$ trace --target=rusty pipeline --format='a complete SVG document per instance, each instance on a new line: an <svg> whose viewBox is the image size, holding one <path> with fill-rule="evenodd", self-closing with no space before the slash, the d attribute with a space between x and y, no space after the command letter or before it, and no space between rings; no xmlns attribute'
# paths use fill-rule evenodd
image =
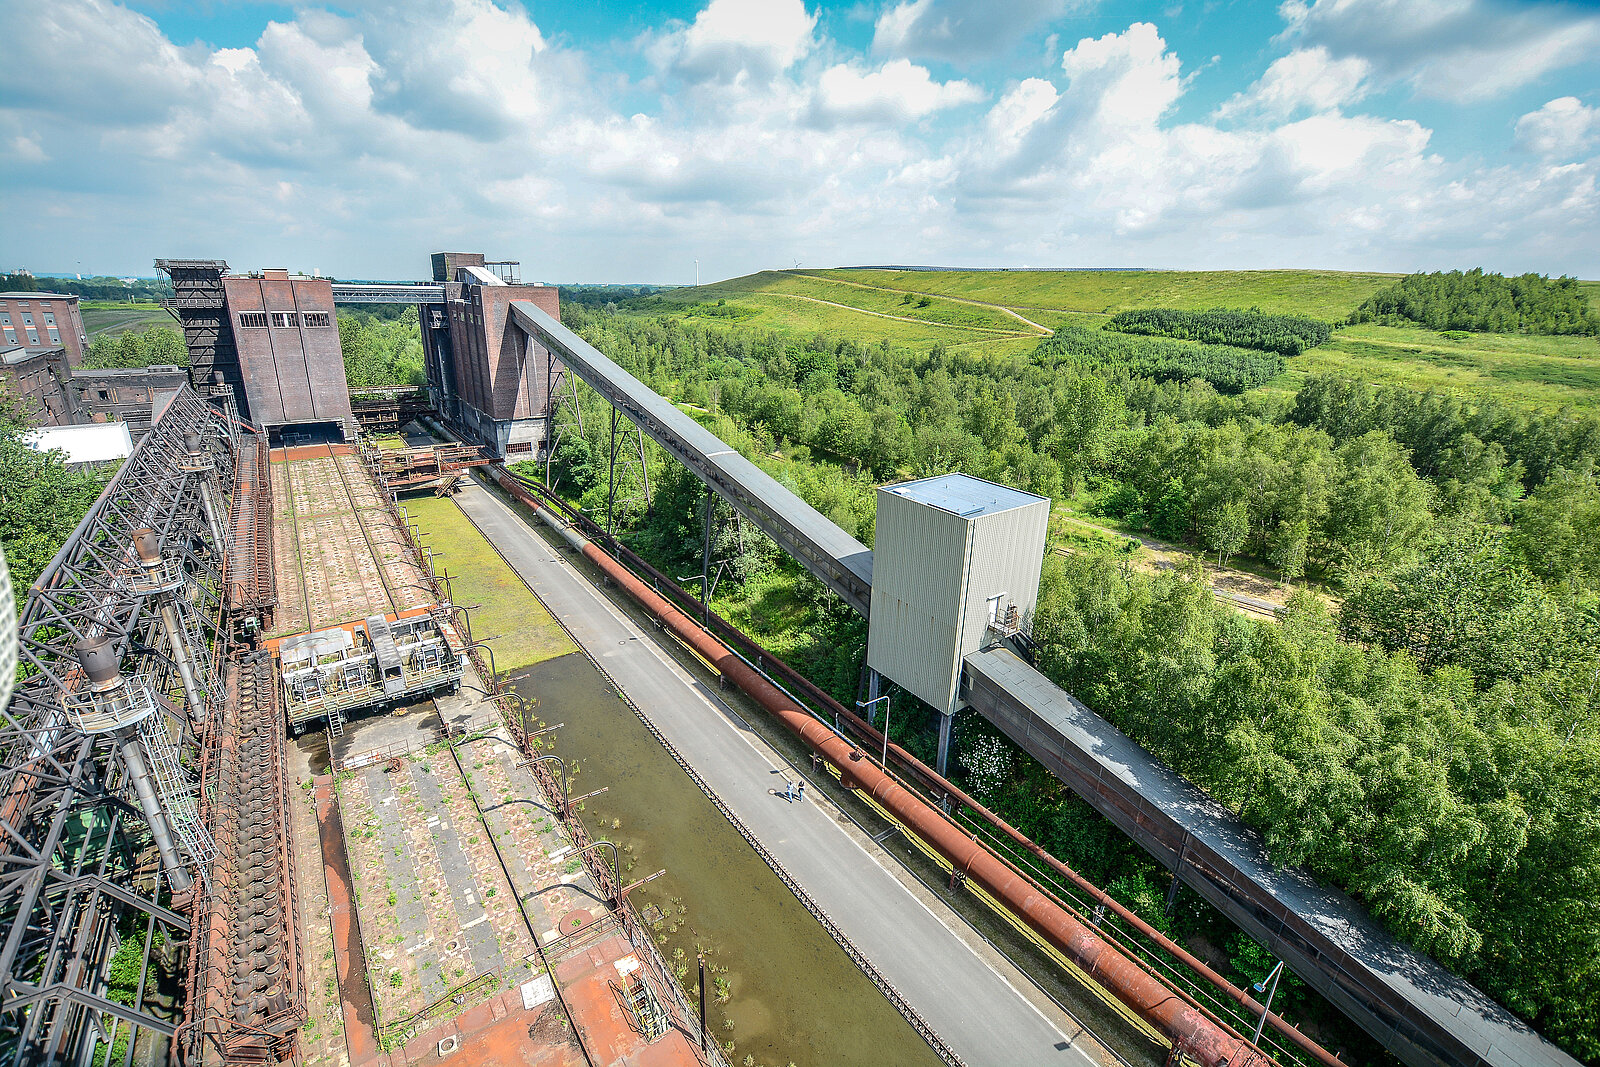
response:
<svg viewBox="0 0 1600 1067"><path fill-rule="evenodd" d="M1171 939L912 754L891 740L886 748L902 768L927 791L948 796L1056 872L1163 951L1175 958L1246 1012L1260 1017L1265 1006ZM855 711L841 704L780 658L760 646L715 612L708 612L713 632L743 650L747 660L759 656L767 673L775 673L861 737L875 749L885 741L882 734ZM1266 1024L1325 1067L1347 1067L1338 1057L1277 1014L1266 1011ZM663 590L692 605L693 597L619 541L613 545L625 564L653 579L657 592ZM583 516L551 498L566 520L584 521ZM549 490L529 479L522 484L548 496ZM536 507L549 511L551 506L541 501ZM562 532L572 539L570 527Z"/></svg>
<svg viewBox="0 0 1600 1067"><path fill-rule="evenodd" d="M738 656L592 542L571 530L500 467L491 468L494 479L520 502L538 512L578 550L672 633L763 707L839 771L845 786L861 790L915 833L964 876L1002 902L1004 906L1194 1062L1206 1067L1240 1067L1269 1059L1247 1041L1230 1033L1103 939L942 814L881 770L867 755L808 714Z"/></svg>

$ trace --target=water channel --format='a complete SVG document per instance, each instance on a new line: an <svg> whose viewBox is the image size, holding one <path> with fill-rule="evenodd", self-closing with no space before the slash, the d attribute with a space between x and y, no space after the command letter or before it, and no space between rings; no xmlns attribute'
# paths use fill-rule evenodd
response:
<svg viewBox="0 0 1600 1067"><path fill-rule="evenodd" d="M729 1062L777 1067L891 1067L898 1064L931 1067L941 1062L662 747L584 654L572 653L519 672L511 684L519 693L539 699L541 719L565 724L555 732L555 752L581 768L573 787L578 795L606 786L607 793L585 802L584 820L594 835L615 841L633 867L624 876L635 880L665 867L666 874L629 895L647 917L660 910L656 941L671 964L681 965L686 988L694 988L696 951L706 951L711 981L725 980L730 999L718 1004L716 987L708 989L708 1018L713 1034L736 1045Z"/></svg>

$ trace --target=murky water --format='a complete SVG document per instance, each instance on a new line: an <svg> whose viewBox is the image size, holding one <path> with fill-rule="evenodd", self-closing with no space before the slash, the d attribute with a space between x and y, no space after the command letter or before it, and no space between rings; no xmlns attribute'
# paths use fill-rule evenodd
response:
<svg viewBox="0 0 1600 1067"><path fill-rule="evenodd" d="M513 687L540 700L539 716L547 722L562 722L554 752L582 766L573 788L578 795L606 786L610 791L585 803L584 820L594 835L615 840L633 866L624 876L635 880L665 867L666 875L629 895L642 912L651 903L663 912L656 939L670 962L682 963L686 989L694 986L696 949L704 949L717 978L727 981L730 999L719 1005L713 988L707 1009L713 1034L736 1045L729 1062L806 1067L937 1065L939 1060L684 773L582 653L560 657L518 674Z"/></svg>

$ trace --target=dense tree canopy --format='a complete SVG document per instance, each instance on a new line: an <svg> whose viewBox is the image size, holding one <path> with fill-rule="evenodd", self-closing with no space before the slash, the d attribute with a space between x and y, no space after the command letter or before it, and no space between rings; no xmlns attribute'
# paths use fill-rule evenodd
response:
<svg viewBox="0 0 1600 1067"><path fill-rule="evenodd" d="M38 291L55 292L76 295L85 300L120 302L153 302L173 294L171 283L165 279L135 279L130 283L124 283L120 278L109 276L96 276L88 278L41 277L34 280Z"/></svg>
<svg viewBox="0 0 1600 1067"><path fill-rule="evenodd" d="M19 609L27 590L85 514L110 477L110 469L76 471L66 468L60 453L42 453L27 446L20 437L25 427L14 404L0 401L0 546L4 549Z"/></svg>
<svg viewBox="0 0 1600 1067"><path fill-rule="evenodd" d="M1238 394L1272 379L1285 369L1280 354L1224 344L1208 344L1134 336L1124 333L1065 325L1040 344L1035 358L1045 366L1072 365L1118 371L1162 381L1205 380L1222 393Z"/></svg>
<svg viewBox="0 0 1600 1067"><path fill-rule="evenodd" d="M1563 411L1548 413L1510 407L1486 396L1469 402L1455 394L1398 387L1375 388L1357 379L1340 376L1317 376L1308 380L1296 395L1287 416L1293 423L1322 430L1339 443L1372 431L1386 432L1409 450L1420 474L1435 480L1447 501L1493 509L1519 494L1520 487L1535 488L1558 470L1588 472L1600 467L1600 420L1592 414Z"/></svg>
<svg viewBox="0 0 1600 1067"><path fill-rule="evenodd" d="M425 385L424 358L419 331L417 307L408 304L400 314L390 317L342 310L337 314L341 349L350 390L355 393L365 390Z"/></svg>
<svg viewBox="0 0 1600 1067"><path fill-rule="evenodd" d="M1509 278L1477 268L1465 272L1457 271L1412 274L1369 298L1350 316L1351 323L1376 322L1404 325L1414 324L1437 330L1462 330L1501 333L1574 334L1600 334L1600 315L1591 309L1587 298L1574 278L1564 276L1554 279L1531 273Z"/></svg>
<svg viewBox="0 0 1600 1067"><path fill-rule="evenodd" d="M1294 356L1311 347L1326 343L1332 335L1332 327L1324 322L1299 316L1265 314L1255 310L1214 309L1209 311L1189 311L1157 308L1123 311L1113 316L1104 326L1106 330L1189 340L1276 352L1285 356Z"/></svg>
<svg viewBox="0 0 1600 1067"><path fill-rule="evenodd" d="M1206 583L1194 572L1143 576L1106 559L1080 556L1050 560L1035 629L1044 668L1055 680L1261 829L1280 862L1301 863L1353 894L1397 934L1475 981L1584 1059L1600 1057L1600 719L1600 646L1592 600L1587 627L1572 619L1558 655L1533 648L1561 613L1526 576L1473 577L1450 571L1454 562L1494 548L1475 543L1460 551L1444 547L1394 579L1403 602L1375 621L1390 629L1372 648L1339 639L1338 624L1311 595L1299 595L1279 625L1253 622L1217 605ZM1488 586L1485 606L1429 603L1437 595L1472 595L1478 583ZM1418 638L1432 669L1407 650ZM1532 620L1546 628L1524 635L1515 624ZM1508 659L1506 664L1478 662L1483 651ZM1373 597L1359 613L1368 618L1382 605ZM1491 673L1474 679L1467 666L1485 666Z"/></svg>
<svg viewBox="0 0 1600 1067"><path fill-rule="evenodd" d="M188 366L187 349L182 335L173 327L150 325L141 330L129 330L115 335L99 334L91 340L80 366L86 369L142 368L154 365Z"/></svg>
<svg viewBox="0 0 1600 1067"><path fill-rule="evenodd" d="M1218 604L1198 570L1143 576L1115 555L1050 556L1034 633L1046 673L1261 829L1281 862L1302 863L1363 901L1388 928L1476 982L1583 1058L1600 1059L1600 653L1600 494L1594 475L1599 437L1586 417L1530 412L1333 378L1312 378L1293 399L1223 394L1202 379L1160 381L1120 363L1073 360L1047 341L1036 355L995 358L937 347L927 352L618 315L569 306L568 323L655 390L669 396L851 533L871 543L875 484L954 469L1093 505L1133 526L1225 556L1244 552L1291 579L1309 570L1343 594L1339 611L1301 593L1278 624L1253 622ZM1248 938L1164 914L1160 877L1000 737L975 724L960 749L979 797L1095 873L1148 917L1224 944L1235 975L1251 975ZM714 560L730 560L736 619L844 700L856 693L865 629L839 602L718 509ZM646 511L637 473L624 474L617 494L619 528L664 567L697 574L704 495L697 483L653 451L654 507ZM606 512L603 420L595 407L582 435L565 415L554 473L566 491L598 517ZM1113 341L1200 346L1110 335Z"/></svg>

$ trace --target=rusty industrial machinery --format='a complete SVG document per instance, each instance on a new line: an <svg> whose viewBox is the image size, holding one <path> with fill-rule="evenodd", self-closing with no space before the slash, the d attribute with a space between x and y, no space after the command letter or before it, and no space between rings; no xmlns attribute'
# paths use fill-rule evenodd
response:
<svg viewBox="0 0 1600 1067"><path fill-rule="evenodd" d="M435 413L426 389L410 388L363 390L351 396L352 412L364 433L390 433L398 431L411 419Z"/></svg>
<svg viewBox="0 0 1600 1067"><path fill-rule="evenodd" d="M262 443L225 403L209 402L184 387L166 403L121 468L28 593L18 624L22 682L0 720L0 854L0 919L7 930L0 951L0 1057L15 1065L173 1059L191 1063L274 1062L294 1057L293 1032L303 1018L291 865L285 839L286 792L279 712L259 654L234 637L271 605L271 506ZM181 986L190 977L186 1003L156 992Z"/></svg>
<svg viewBox="0 0 1600 1067"><path fill-rule="evenodd" d="M362 458L387 487L393 492L405 492L427 487L447 491L471 468L497 462L497 458L487 447L461 444L446 444L403 448L363 448Z"/></svg>

